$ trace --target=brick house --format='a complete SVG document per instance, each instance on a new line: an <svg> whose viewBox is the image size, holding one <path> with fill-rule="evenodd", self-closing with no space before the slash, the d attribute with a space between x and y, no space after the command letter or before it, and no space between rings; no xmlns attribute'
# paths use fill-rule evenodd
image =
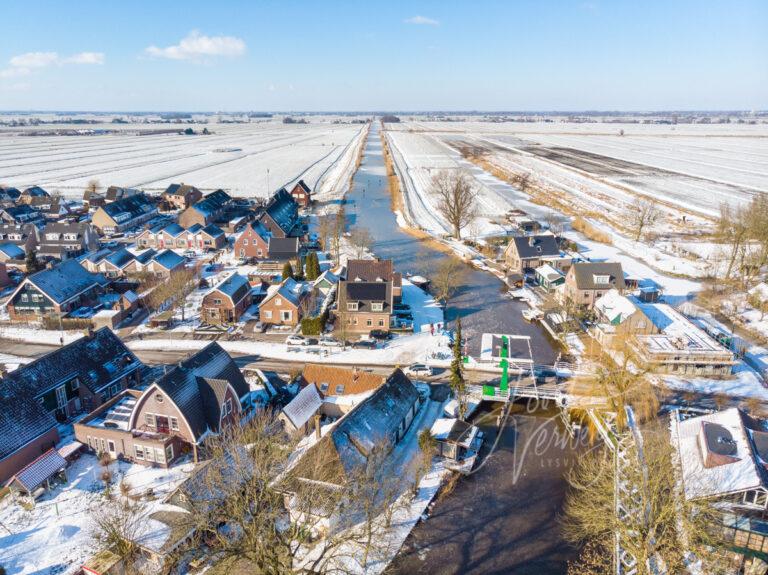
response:
<svg viewBox="0 0 768 575"><path fill-rule="evenodd" d="M33 224L2 223L0 226L0 243L5 244L9 243L20 247L25 253L32 249L36 249L40 240L38 228Z"/></svg>
<svg viewBox="0 0 768 575"><path fill-rule="evenodd" d="M336 314L345 325L347 330L355 332L367 332L373 329L389 330L393 317L394 305L402 296L401 275L393 271L392 260L349 260L345 277L338 284L338 302Z"/></svg>
<svg viewBox="0 0 768 575"><path fill-rule="evenodd" d="M106 235L121 233L128 229L138 226L156 216L157 208L145 194L141 193L136 195L129 196L97 208L91 219L92 224L102 233Z"/></svg>
<svg viewBox="0 0 768 575"><path fill-rule="evenodd" d="M40 233L40 242L38 248L38 257L48 257L61 260L78 256L90 251L97 250L99 246L98 232L89 224L84 222L58 222L54 223L47 223L45 227Z"/></svg>
<svg viewBox="0 0 768 575"><path fill-rule="evenodd" d="M551 235L513 236L504 253L504 260L508 271L521 274L535 269L547 263L557 269L564 270L570 265L571 259L562 254L555 236Z"/></svg>
<svg viewBox="0 0 768 575"><path fill-rule="evenodd" d="M308 207L312 203L311 190L302 178L294 186L289 193L300 207Z"/></svg>
<svg viewBox="0 0 768 575"><path fill-rule="evenodd" d="M95 304L99 295L103 293L110 282L104 275L89 272L74 259L69 259L57 265L40 271L25 278L11 295L6 305L11 321L37 321L50 314L64 314L81 307Z"/></svg>
<svg viewBox="0 0 768 575"><path fill-rule="evenodd" d="M0 452L0 485L4 485L13 475L54 446L60 440L56 420L25 388L7 380L0 380Z"/></svg>
<svg viewBox="0 0 768 575"><path fill-rule="evenodd" d="M395 271L392 260L383 260L378 259L367 259L349 260L347 264L347 269L343 279L350 281L376 282L385 281L391 281L394 302L397 303L401 300L402 294L402 275Z"/></svg>
<svg viewBox="0 0 768 575"><path fill-rule="evenodd" d="M266 298L259 304L260 317L261 321L268 324L295 326L299 324L304 312L303 307L310 296L309 290L305 289L305 285L288 278L280 284L268 287Z"/></svg>
<svg viewBox="0 0 768 575"><path fill-rule="evenodd" d="M43 356L9 374L4 381L22 389L58 421L66 421L82 411L90 411L128 387L138 386L142 364L117 336L109 328L102 328Z"/></svg>
<svg viewBox="0 0 768 575"><path fill-rule="evenodd" d="M193 205L197 202L202 199L203 195L200 190L193 186L181 183L182 184L170 184L162 194L163 199L172 207L176 209L185 209Z"/></svg>
<svg viewBox="0 0 768 575"><path fill-rule="evenodd" d="M33 198L50 197L50 194L45 190L39 186L33 186L25 189L20 195L17 202L24 204L28 204L31 203Z"/></svg>
<svg viewBox="0 0 768 575"><path fill-rule="evenodd" d="M232 199L227 193L222 190L216 190L186 209L179 215L178 222L183 228L188 228L196 224L198 224L204 227L217 221L223 216Z"/></svg>
<svg viewBox="0 0 768 575"><path fill-rule="evenodd" d="M235 273L210 290L203 298L201 308L201 321L210 324L229 324L236 323L251 304L251 287L247 278Z"/></svg>
<svg viewBox="0 0 768 575"><path fill-rule="evenodd" d="M226 246L226 235L218 226L211 224L204 226L195 223L187 229L175 223L163 223L144 230L137 236L136 242L139 247L148 248L172 248L187 249L194 248L204 250L217 250Z"/></svg>
<svg viewBox="0 0 768 575"><path fill-rule="evenodd" d="M259 260L268 258L268 252L270 235L266 228L259 222L249 222L240 234L235 240L233 249L236 257L243 259L257 259Z"/></svg>
<svg viewBox="0 0 768 575"><path fill-rule="evenodd" d="M183 454L191 452L196 462L199 458L199 447L208 436L217 434L225 427L234 424L253 408L249 386L232 358L215 341L181 362L141 392L134 390L127 390L74 425L75 437L92 451L108 453L111 457L148 465L169 466Z"/></svg>
<svg viewBox="0 0 768 575"><path fill-rule="evenodd" d="M263 211L258 220L270 233L272 237L283 238L294 236L299 237L303 235L304 231L298 213L298 204L288 191L282 188L272 196Z"/></svg>
<svg viewBox="0 0 768 575"><path fill-rule="evenodd" d="M596 301L611 289L616 289L621 294L626 287L621 262L582 262L573 264L567 272L562 294L564 298L571 301L580 306L585 306L591 309Z"/></svg>

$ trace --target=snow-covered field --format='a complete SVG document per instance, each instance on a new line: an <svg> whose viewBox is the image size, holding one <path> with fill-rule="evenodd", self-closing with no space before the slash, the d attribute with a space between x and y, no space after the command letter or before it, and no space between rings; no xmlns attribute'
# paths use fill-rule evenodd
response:
<svg viewBox="0 0 768 575"><path fill-rule="evenodd" d="M566 189L579 189L585 181L602 182L597 187L601 195L608 191L620 201L629 192L647 194L675 205L710 216L716 214L721 202L746 203L757 192L768 192L768 124L692 125L592 124L551 123L427 122L416 121L387 127L408 134L411 138L462 146L478 147L491 154L493 159L522 171L531 171L559 183Z"/></svg>
<svg viewBox="0 0 768 575"><path fill-rule="evenodd" d="M277 121L242 124L211 124L190 126L197 132L208 128L210 135L184 135L164 133L136 136L126 128L115 134L71 136L28 136L6 130L0 132L0 182L21 188L36 184L67 196L81 196L86 185L92 179L99 180L103 186L116 185L142 188L149 191L162 191L169 183L182 182L194 185L203 190L224 189L236 196L264 197L278 188L303 178L314 189L319 190L319 199L345 184L366 131L366 124L332 124L330 118L321 118L306 124L283 124ZM167 130L177 126L157 125L156 130ZM153 129L133 124L133 129ZM180 124L179 130L188 127Z"/></svg>

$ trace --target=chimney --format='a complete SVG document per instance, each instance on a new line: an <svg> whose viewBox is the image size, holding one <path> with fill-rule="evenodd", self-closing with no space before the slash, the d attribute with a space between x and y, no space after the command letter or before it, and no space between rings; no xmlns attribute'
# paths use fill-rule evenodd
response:
<svg viewBox="0 0 768 575"><path fill-rule="evenodd" d="M318 441L321 437L320 414L315 414L314 418L315 428L315 434Z"/></svg>

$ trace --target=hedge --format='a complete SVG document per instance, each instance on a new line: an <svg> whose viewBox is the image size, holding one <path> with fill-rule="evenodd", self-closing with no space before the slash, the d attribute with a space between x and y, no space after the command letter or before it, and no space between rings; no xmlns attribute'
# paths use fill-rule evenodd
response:
<svg viewBox="0 0 768 575"><path fill-rule="evenodd" d="M319 316L301 318L301 330L303 335L320 335L322 332L328 319L328 311L326 310Z"/></svg>

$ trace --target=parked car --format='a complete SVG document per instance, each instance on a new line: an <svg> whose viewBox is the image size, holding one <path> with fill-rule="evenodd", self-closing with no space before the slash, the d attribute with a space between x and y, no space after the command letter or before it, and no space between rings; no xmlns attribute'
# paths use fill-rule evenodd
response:
<svg viewBox="0 0 768 575"><path fill-rule="evenodd" d="M285 344L289 345L300 346L309 345L309 340L299 335L291 335L286 338Z"/></svg>
<svg viewBox="0 0 768 575"><path fill-rule="evenodd" d="M183 252L183 256L187 257L188 258L195 258L197 254L195 251L195 250L188 249Z"/></svg>
<svg viewBox="0 0 768 575"><path fill-rule="evenodd" d="M386 330L374 329L369 332L369 336L371 339L382 340L387 340L391 338L390 332Z"/></svg>
<svg viewBox="0 0 768 575"><path fill-rule="evenodd" d="M354 342L352 345L353 348L358 349L376 349L378 346L376 340L364 339Z"/></svg>
<svg viewBox="0 0 768 575"><path fill-rule="evenodd" d="M342 342L332 337L325 336L320 338L319 343L321 346L330 347L342 347Z"/></svg>
<svg viewBox="0 0 768 575"><path fill-rule="evenodd" d="M415 363L405 368L404 373L410 376L420 376L427 377L433 375L433 371L431 367L424 364L419 363Z"/></svg>

